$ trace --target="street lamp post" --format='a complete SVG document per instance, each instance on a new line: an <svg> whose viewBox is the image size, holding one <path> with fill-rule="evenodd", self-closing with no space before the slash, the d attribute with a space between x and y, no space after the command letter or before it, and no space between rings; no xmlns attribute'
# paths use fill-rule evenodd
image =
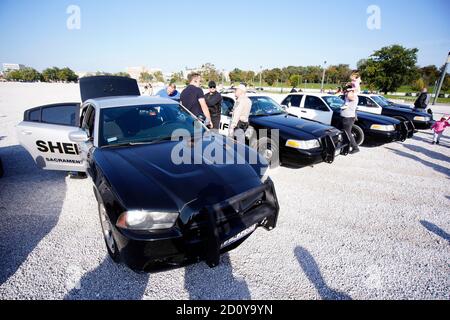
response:
<svg viewBox="0 0 450 320"><path fill-rule="evenodd" d="M262 88L262 68L264 67L260 66L260 88Z"/></svg>
<svg viewBox="0 0 450 320"><path fill-rule="evenodd" d="M326 67L327 61L324 61L324 65L322 77L321 90L322 93L324 88L324 83L325 77Z"/></svg>
<svg viewBox="0 0 450 320"><path fill-rule="evenodd" d="M433 105L435 105L438 99L441 89L447 73L447 69L448 65L450 62L450 53L449 51L446 62L443 69L437 90L436 91L435 96L433 101Z"/></svg>

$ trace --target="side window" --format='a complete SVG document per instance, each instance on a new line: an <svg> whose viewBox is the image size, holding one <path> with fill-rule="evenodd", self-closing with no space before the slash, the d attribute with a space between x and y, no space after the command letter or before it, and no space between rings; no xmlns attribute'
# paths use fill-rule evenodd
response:
<svg viewBox="0 0 450 320"><path fill-rule="evenodd" d="M77 105L70 106L66 106L62 105L60 106L56 106L46 107L42 108L41 118L41 122L44 123L61 125L76 126L77 116L78 111L79 113L79 109Z"/></svg>
<svg viewBox="0 0 450 320"><path fill-rule="evenodd" d="M367 98L362 96L358 96L358 106L369 106L368 104L368 100Z"/></svg>
<svg viewBox="0 0 450 320"><path fill-rule="evenodd" d="M282 105L285 105L289 107L300 107L300 104L303 96L301 95L289 95L282 103Z"/></svg>
<svg viewBox="0 0 450 320"><path fill-rule="evenodd" d="M309 109L320 111L329 111L329 110L325 104L319 97L311 96L307 96L305 101L304 108Z"/></svg>
<svg viewBox="0 0 450 320"><path fill-rule="evenodd" d="M234 104L233 100L232 100L228 98L224 97L222 101L221 108L221 114L227 116L229 116L231 111L233 110Z"/></svg>

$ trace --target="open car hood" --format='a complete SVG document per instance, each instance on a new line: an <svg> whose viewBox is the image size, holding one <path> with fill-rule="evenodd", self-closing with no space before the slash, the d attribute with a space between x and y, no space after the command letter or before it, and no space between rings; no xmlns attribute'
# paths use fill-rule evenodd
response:
<svg viewBox="0 0 450 320"><path fill-rule="evenodd" d="M82 102L85 102L86 100L98 98L120 96L140 96L140 91L136 80L129 78L125 77L109 76L94 76L92 77L84 77L79 80L80 91Z"/></svg>

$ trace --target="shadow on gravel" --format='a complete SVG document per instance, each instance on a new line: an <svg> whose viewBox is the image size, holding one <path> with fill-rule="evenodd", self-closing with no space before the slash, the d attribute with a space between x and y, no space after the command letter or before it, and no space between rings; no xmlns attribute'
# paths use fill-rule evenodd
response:
<svg viewBox="0 0 450 320"><path fill-rule="evenodd" d="M450 162L450 157L447 156L441 153L424 148L420 146L411 145L407 144L403 144L402 146L411 151L421 153L433 159L443 161Z"/></svg>
<svg viewBox="0 0 450 320"><path fill-rule="evenodd" d="M95 269L82 276L78 287L71 290L64 298L66 300L142 300L149 280L149 274L139 274L134 272L125 266L114 262L107 256L101 264Z"/></svg>
<svg viewBox="0 0 450 320"><path fill-rule="evenodd" d="M424 160L412 154L386 147L389 150L400 156L402 156L416 161L426 166L431 168L440 173L442 173L448 176L450 176L450 169L440 165Z"/></svg>
<svg viewBox="0 0 450 320"><path fill-rule="evenodd" d="M221 255L221 260L219 266L213 269L210 268L204 263L192 265L185 268L185 288L189 293L189 299L194 300L250 300L251 296L250 291L245 281L237 279L233 276L233 271L230 259L228 254Z"/></svg>
<svg viewBox="0 0 450 320"><path fill-rule="evenodd" d="M2 160L5 172L4 177L0 179L0 218L1 222L0 231L0 286L13 275L39 243L57 224L66 194L65 173L40 170L26 151L20 146L0 147L0 156Z"/></svg>
<svg viewBox="0 0 450 320"><path fill-rule="evenodd" d="M425 142L426 143L430 145L432 144L433 140L433 136L431 136L428 140L427 138L417 137L415 135L414 140L419 141ZM447 142L446 144L446 141L449 141L450 141L450 140L442 139L440 141L440 145L438 146L450 148L450 144Z"/></svg>
<svg viewBox="0 0 450 320"><path fill-rule="evenodd" d="M309 252L305 249L301 247L297 247L294 251L294 253L303 271L310 281L313 283L321 297L325 300L353 300L350 296L346 294L333 289L328 286L322 276L318 265L315 260Z"/></svg>
<svg viewBox="0 0 450 320"><path fill-rule="evenodd" d="M423 220L419 222L422 224L423 228L424 227L429 231L442 238L448 242L450 243L450 234L449 234L437 226L432 223L431 223L427 221Z"/></svg>

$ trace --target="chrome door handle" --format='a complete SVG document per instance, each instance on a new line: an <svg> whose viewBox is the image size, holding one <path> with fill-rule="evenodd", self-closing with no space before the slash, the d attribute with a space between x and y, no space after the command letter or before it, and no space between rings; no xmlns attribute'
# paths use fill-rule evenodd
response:
<svg viewBox="0 0 450 320"><path fill-rule="evenodd" d="M307 113L307 111L302 110L299 112L303 113Z"/></svg>

